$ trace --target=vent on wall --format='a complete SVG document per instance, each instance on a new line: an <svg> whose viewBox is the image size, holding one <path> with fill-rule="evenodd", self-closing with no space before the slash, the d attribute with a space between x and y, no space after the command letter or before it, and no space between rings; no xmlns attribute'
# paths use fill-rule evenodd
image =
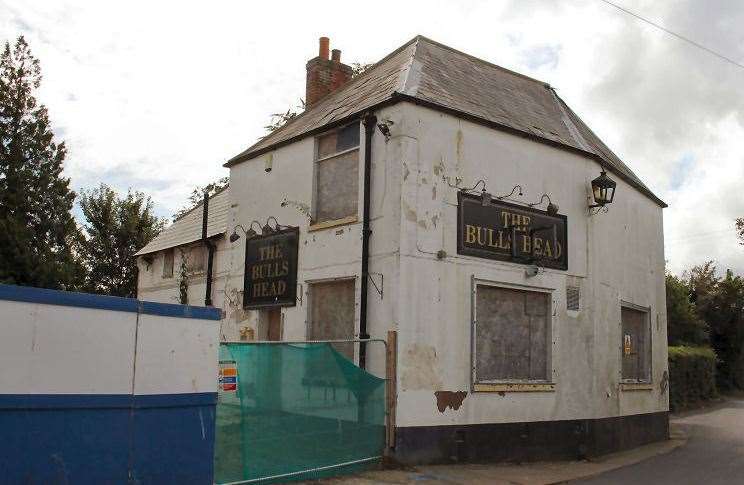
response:
<svg viewBox="0 0 744 485"><path fill-rule="evenodd" d="M580 288L577 286L566 286L566 292L567 310L579 311L580 307Z"/></svg>

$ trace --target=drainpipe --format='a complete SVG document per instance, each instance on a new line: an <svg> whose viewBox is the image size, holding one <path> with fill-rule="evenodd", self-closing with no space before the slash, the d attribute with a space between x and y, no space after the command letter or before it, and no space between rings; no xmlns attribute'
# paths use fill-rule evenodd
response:
<svg viewBox="0 0 744 485"><path fill-rule="evenodd" d="M205 306L212 306L212 286L213 264L215 249L214 243L207 238L208 213L209 211L209 195L208 191L204 191L203 208L202 233L202 240L208 251L205 298L204 303Z"/></svg>
<svg viewBox="0 0 744 485"><path fill-rule="evenodd" d="M372 137L376 127L377 117L372 113L367 113L364 117L363 122L365 130L364 173L363 202L362 241L360 299L360 339L369 339L370 336L367 331L367 307L369 253L369 239L371 234L370 225L370 204L371 182L372 144ZM362 369L366 369L366 342L360 342L360 349L359 364Z"/></svg>

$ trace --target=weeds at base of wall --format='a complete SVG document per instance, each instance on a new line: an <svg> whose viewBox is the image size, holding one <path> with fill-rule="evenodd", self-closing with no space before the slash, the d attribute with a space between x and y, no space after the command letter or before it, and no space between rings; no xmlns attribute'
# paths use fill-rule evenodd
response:
<svg viewBox="0 0 744 485"><path fill-rule="evenodd" d="M675 346L669 346L670 399L670 411L675 412L696 407L718 396L716 385L716 356L712 349L707 347Z"/></svg>

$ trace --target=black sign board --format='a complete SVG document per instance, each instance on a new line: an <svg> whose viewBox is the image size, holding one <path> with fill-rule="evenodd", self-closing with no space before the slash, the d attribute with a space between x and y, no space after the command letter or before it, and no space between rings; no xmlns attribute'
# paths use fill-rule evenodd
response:
<svg viewBox="0 0 744 485"><path fill-rule="evenodd" d="M299 228L290 228L266 235L253 237L246 240L246 247L243 304L244 308L256 308L274 306L292 306L296 305L297 281L297 267L299 232Z"/></svg>
<svg viewBox="0 0 744 485"><path fill-rule="evenodd" d="M567 220L565 215L549 215L544 211L495 200L483 204L481 197L461 192L458 195L458 254L526 264L535 264L543 267L567 270L568 266L567 253ZM514 239L517 245L511 244Z"/></svg>

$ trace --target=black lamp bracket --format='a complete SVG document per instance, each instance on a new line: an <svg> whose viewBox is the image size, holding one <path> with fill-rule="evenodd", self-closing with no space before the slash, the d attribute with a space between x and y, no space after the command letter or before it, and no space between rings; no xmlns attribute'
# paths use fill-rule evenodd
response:
<svg viewBox="0 0 744 485"><path fill-rule="evenodd" d="M605 205L594 204L589 206L588 210L589 212L589 216L595 215L601 213L608 213L610 208Z"/></svg>

